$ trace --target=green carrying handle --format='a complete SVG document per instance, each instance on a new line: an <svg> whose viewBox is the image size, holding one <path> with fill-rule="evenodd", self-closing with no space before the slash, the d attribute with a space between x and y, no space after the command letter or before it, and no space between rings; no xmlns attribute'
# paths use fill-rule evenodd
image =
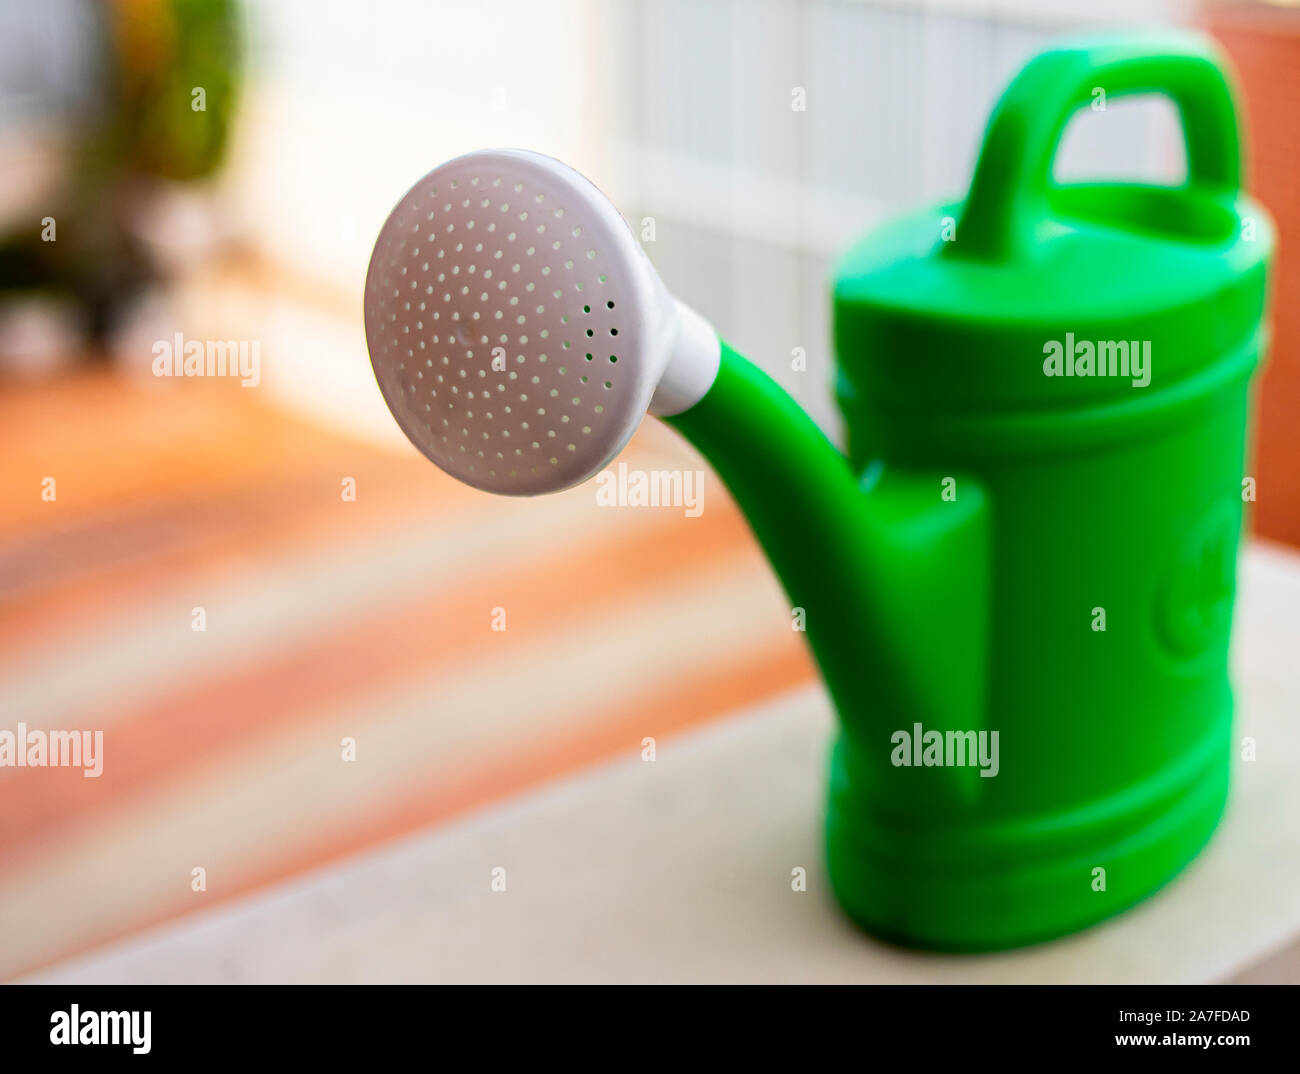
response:
<svg viewBox="0 0 1300 1074"><path fill-rule="evenodd" d="M986 260L1001 260L1034 246L1043 223L1049 219L1048 196L1053 186L1051 168L1062 134L1075 111L1091 102L1095 88L1104 89L1107 98L1152 92L1168 96L1178 106L1186 144L1188 175L1186 186L1213 196L1231 195L1240 187L1241 173L1238 123L1231 90L1221 67L1223 60L1201 36L1164 33L1088 43L1046 52L1029 63L1004 93L991 119L957 230L957 241L945 244L944 255Z"/></svg>

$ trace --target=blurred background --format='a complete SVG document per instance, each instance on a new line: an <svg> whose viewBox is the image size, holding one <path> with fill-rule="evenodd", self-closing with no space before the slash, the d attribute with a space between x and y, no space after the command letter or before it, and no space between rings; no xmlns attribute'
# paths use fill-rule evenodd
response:
<svg viewBox="0 0 1300 1074"><path fill-rule="evenodd" d="M285 878L765 699L814 677L778 588L721 487L709 476L703 513L598 511L590 486L528 504L480 495L444 477L401 438L374 385L363 340L360 299L370 246L391 206L423 173L455 154L495 144L541 149L583 170L619 204L667 282L838 435L830 388L827 284L836 256L856 235L911 204L964 191L989 111L1009 77L1054 35L1132 21L1206 26L1237 62L1248 122L1251 187L1278 218L1281 241L1270 364L1259 385L1253 528L1264 538L1300 546L1300 286L1288 251L1300 238L1300 196L1292 179L1300 112L1300 12L1284 5L1096 0L492 0L467 3L373 0L363 5L295 0L0 0L0 727L104 729L106 763L98 780L71 769L0 769L0 980ZM1185 168L1174 110L1150 99L1074 120L1057 174L1178 180ZM154 345L176 337L255 345L258 381L154 376ZM704 467L670 432L649 421L628 450L645 465ZM508 607L508 630L487 629L496 607ZM340 742L355 739L357 761L340 762ZM202 899L191 888L194 867L207 870ZM807 372L791 371L794 349L806 351Z"/></svg>

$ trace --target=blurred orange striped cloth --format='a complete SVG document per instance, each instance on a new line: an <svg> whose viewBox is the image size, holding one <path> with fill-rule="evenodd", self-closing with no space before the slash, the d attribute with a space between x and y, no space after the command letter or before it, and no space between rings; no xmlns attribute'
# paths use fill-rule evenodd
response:
<svg viewBox="0 0 1300 1074"><path fill-rule="evenodd" d="M478 806L783 690L813 675L782 595L725 491L709 472L699 518L678 509L602 509L592 485L527 502L484 495L455 483L410 451L395 455L281 415L233 385L135 382L105 372L73 375L52 385L0 389L4 495L0 504L0 731L103 730L103 770L95 779L74 768L0 767L0 978L11 976ZM632 466L707 468L670 431L648 422L625 456Z"/></svg>

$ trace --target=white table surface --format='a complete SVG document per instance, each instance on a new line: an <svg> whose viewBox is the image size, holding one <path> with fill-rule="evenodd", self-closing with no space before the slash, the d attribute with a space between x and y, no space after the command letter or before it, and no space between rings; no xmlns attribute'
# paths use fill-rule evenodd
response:
<svg viewBox="0 0 1300 1074"><path fill-rule="evenodd" d="M528 981L1005 982L1204 982L1232 979L1300 939L1300 557L1257 543L1244 557L1234 658L1239 701L1237 736L1255 736L1259 759L1237 764L1230 810L1210 846L1179 879L1149 901L1113 920L1064 940L994 956L940 956L890 948L861 933L839 913L827 888L821 854L821 809L832 717L822 690L810 687L660 744L653 764L631 755L261 894L190 917L27 978L45 982L465 982ZM807 893L791 891L791 869L807 869ZM490 890L495 867L506 869L506 892Z"/></svg>

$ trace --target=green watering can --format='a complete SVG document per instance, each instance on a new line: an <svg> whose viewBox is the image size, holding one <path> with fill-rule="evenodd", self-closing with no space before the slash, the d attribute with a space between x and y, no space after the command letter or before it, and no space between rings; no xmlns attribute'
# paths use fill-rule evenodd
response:
<svg viewBox="0 0 1300 1074"><path fill-rule="evenodd" d="M578 173L547 157L517 149L472 153L433 170L405 195L383 226L366 279L366 332L376 379L397 420L419 450L455 477L486 490L525 496L572 486L605 467L649 411L667 420L709 459L738 501L797 609L841 721L832 761L825 846L833 888L846 911L871 932L905 944L959 950L999 948L1057 936L1125 909L1173 877L1209 839L1226 802L1233 700L1227 668L1250 382L1265 347L1264 310L1274 231L1261 208L1241 193L1238 127L1231 89L1214 51L1198 36L1108 37L1042 53L1014 79L993 114L966 201L931 207L883 228L849 250L833 286L836 392L848 429L847 459L779 386L722 342L704 320L669 294L610 202ZM1179 107L1189 172L1183 186L1053 183L1052 162L1065 124L1079 107L1131 93L1164 93Z"/></svg>

